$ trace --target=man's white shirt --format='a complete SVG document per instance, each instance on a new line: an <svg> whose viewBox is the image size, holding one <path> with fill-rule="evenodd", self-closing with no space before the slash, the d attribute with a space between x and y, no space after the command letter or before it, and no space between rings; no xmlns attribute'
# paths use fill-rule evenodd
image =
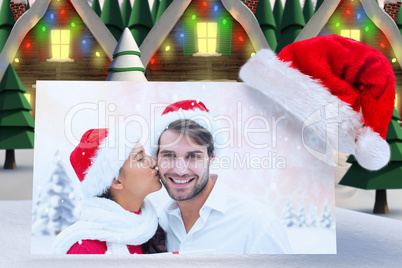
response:
<svg viewBox="0 0 402 268"><path fill-rule="evenodd" d="M169 252L212 254L271 254L292 253L291 247L286 232L280 222L268 208L257 202L245 198L226 188L223 182L218 178L213 189L205 203L199 212L200 216L189 232L186 232L181 216L180 210L176 201L170 199L165 206L161 206L158 210L158 214L161 227L166 231L166 245Z"/></svg>

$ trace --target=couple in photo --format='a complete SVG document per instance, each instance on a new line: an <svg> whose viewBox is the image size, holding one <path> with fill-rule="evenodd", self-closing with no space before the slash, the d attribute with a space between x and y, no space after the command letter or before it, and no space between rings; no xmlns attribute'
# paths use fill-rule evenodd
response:
<svg viewBox="0 0 402 268"><path fill-rule="evenodd" d="M286 233L279 221L265 206L229 191L218 175L210 173L210 166L218 151L217 142L212 135L218 127L212 115L202 102L191 100L185 100L170 104L156 121L156 130L157 148L151 148L151 152L146 152L142 144L138 142L122 156L118 143L121 139L117 134L109 129L90 129L82 137L80 143L71 154L70 160L80 182L83 196L81 217L79 221L64 230L56 237L53 247L53 252L61 254L138 254L172 252L177 253L226 254L276 254L292 252ZM163 185L171 198L164 204L160 204L157 211L146 196L161 189ZM140 141L141 137L140 131L127 131L124 138L132 141ZM244 178L245 183L255 178Z"/></svg>

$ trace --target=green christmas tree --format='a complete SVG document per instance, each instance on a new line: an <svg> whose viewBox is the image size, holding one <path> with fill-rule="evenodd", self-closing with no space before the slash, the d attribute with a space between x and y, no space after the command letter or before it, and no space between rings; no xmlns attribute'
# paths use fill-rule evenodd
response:
<svg viewBox="0 0 402 268"><path fill-rule="evenodd" d="M159 6L155 21L155 22L157 21L172 2L174 0L161 0L159 4Z"/></svg>
<svg viewBox="0 0 402 268"><path fill-rule="evenodd" d="M317 12L317 11L320 7L324 1L325 0L317 0L315 8L315 12Z"/></svg>
<svg viewBox="0 0 402 268"><path fill-rule="evenodd" d="M27 10L30 9L30 5L29 0L27 0Z"/></svg>
<svg viewBox="0 0 402 268"><path fill-rule="evenodd" d="M279 53L284 47L293 42L304 27L305 23L301 7L299 0L287 0L284 8L282 20L280 26L280 36L278 41L278 45L275 52Z"/></svg>
<svg viewBox="0 0 402 268"><path fill-rule="evenodd" d="M311 0L305 0L304 6L303 9L303 14L305 21L306 25L312 16L313 16L314 12L313 6Z"/></svg>
<svg viewBox="0 0 402 268"><path fill-rule="evenodd" d="M103 6L100 18L104 23L106 26L110 31L117 41L118 40L119 40L121 35L124 28L122 16L121 14L118 0L105 0Z"/></svg>
<svg viewBox="0 0 402 268"><path fill-rule="evenodd" d="M271 50L276 51L275 50L277 46L277 41L275 33L276 29L276 26L275 21L270 2L270 0L260 0L257 5L255 15L258 21L266 39L271 49Z"/></svg>
<svg viewBox="0 0 402 268"><path fill-rule="evenodd" d="M91 8L92 6L92 8L99 17L101 14L101 7L99 1L100 0L93 0L92 4Z"/></svg>
<svg viewBox="0 0 402 268"><path fill-rule="evenodd" d="M9 1L5 0L3 0L0 11L0 52L1 52L13 27L15 22L13 14L11 8L9 4Z"/></svg>
<svg viewBox="0 0 402 268"><path fill-rule="evenodd" d="M153 21L154 21L155 24L156 22L156 21L158 10L160 3L160 1L158 0L154 0L152 7L151 13Z"/></svg>
<svg viewBox="0 0 402 268"><path fill-rule="evenodd" d="M132 7L130 1L131 0L124 0L123 4L122 5L121 12L124 26L126 27L128 24L130 16L132 11Z"/></svg>
<svg viewBox="0 0 402 268"><path fill-rule="evenodd" d="M0 149L6 149L6 155L4 167L6 169L15 169L16 167L14 149L24 149L33 148L34 144L34 120L30 112L32 108L23 94L27 92L26 91L12 65L10 63L0 83Z"/></svg>
<svg viewBox="0 0 402 268"><path fill-rule="evenodd" d="M400 31L400 32L402 36L402 11L400 10L399 10L396 21L397 26Z"/></svg>
<svg viewBox="0 0 402 268"><path fill-rule="evenodd" d="M369 171L361 167L357 162L354 156L350 156L346 162L353 164L351 166L342 179L338 184L369 190L376 190L375 203L373 213L388 213L388 208L386 196L386 189L402 189L402 129L398 122L401 118L395 108L389 125L386 139L390 147L391 157L389 164L378 171Z"/></svg>
<svg viewBox="0 0 402 268"><path fill-rule="evenodd" d="M136 0L134 3L128 26L138 46L140 46L147 35L153 26L153 22L148 1L149 0Z"/></svg>
<svg viewBox="0 0 402 268"><path fill-rule="evenodd" d="M279 27L281 24L282 17L283 13L283 8L281 0L275 0L273 11L274 19L275 17L276 30L275 35L276 33L276 39L278 40L280 35L280 31Z"/></svg>

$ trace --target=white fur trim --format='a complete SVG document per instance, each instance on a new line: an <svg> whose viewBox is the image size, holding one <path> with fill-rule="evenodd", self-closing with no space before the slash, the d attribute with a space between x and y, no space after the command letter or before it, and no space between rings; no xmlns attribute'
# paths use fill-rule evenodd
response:
<svg viewBox="0 0 402 268"><path fill-rule="evenodd" d="M261 50L244 65L240 71L240 78L248 85L259 90L267 96L271 98L293 114L317 133L323 141L327 141L332 148L344 153L354 154L356 146L355 141L357 131L362 125L362 119L361 115L353 110L349 105L330 93L326 87L320 84L319 80L316 80L291 67L289 62L283 62L277 58L275 54L270 50ZM310 125L308 121L314 121ZM336 120L339 124L333 124ZM313 118L318 115L319 119Z"/></svg>
<svg viewBox="0 0 402 268"><path fill-rule="evenodd" d="M145 198L139 215L132 213L124 209L117 203L108 199L95 197L83 200L82 209L82 215L81 220L62 231L56 238L52 247L54 253L59 254L66 254L73 244L81 240L96 240L108 242L108 251L110 248L110 253L128 253L122 248L128 245L141 245L148 241L155 234L158 224L158 220L155 208L150 201Z"/></svg>
<svg viewBox="0 0 402 268"><path fill-rule="evenodd" d="M388 144L378 133L374 131L369 127L364 127L360 132L357 137L357 145L355 157L358 162L362 167L368 170L376 170L380 169L385 166L389 162L390 158L390 149Z"/></svg>
<svg viewBox="0 0 402 268"><path fill-rule="evenodd" d="M168 113L161 116L155 120L154 143L155 146L152 146L151 155L156 158L157 156L158 143L160 135L166 130L171 123L177 120L184 119L190 119L194 121L201 126L209 131L212 135L214 142L215 155L219 157L227 139L227 133L222 131L223 128L214 114L210 112L207 112L197 109L195 110L187 110L173 111Z"/></svg>
<svg viewBox="0 0 402 268"><path fill-rule="evenodd" d="M125 129L117 128L109 128L107 137L102 141L96 154L92 159L92 164L87 171L84 179L81 183L81 191L84 198L94 197L102 194L109 188L113 181L113 179L118 177L120 169L128 158L135 145L140 139L140 133L135 129L129 128Z"/></svg>
<svg viewBox="0 0 402 268"><path fill-rule="evenodd" d="M129 250L128 249L127 245L120 243L118 243L106 242L107 246L107 253L112 254L130 254Z"/></svg>

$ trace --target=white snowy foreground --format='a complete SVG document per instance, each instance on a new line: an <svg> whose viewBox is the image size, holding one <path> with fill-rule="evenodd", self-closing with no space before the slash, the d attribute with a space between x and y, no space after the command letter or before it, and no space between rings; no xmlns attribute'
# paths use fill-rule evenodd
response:
<svg viewBox="0 0 402 268"><path fill-rule="evenodd" d="M259 267L263 265L271 267L365 267L399 267L402 258L401 254L402 242L402 222L394 220L339 208L336 209L337 225L337 254L329 255L210 255L173 255L169 254L147 255L116 256L104 255L100 256L90 255L31 255L31 242L29 238L31 233L31 217L30 213L32 202L28 201L0 201L0 214L3 218L0 222L0 236L1 242L0 267L56 267L60 268L67 267L128 267L133 265L140 267L189 267L199 266L208 267L214 266L225 267Z"/></svg>

